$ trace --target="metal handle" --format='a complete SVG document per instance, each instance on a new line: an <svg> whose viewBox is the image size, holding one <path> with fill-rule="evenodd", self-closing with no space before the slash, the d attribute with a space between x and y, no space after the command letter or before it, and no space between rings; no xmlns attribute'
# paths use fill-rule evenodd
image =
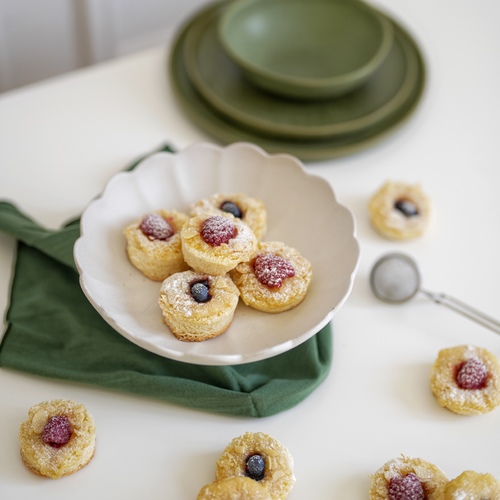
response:
<svg viewBox="0 0 500 500"><path fill-rule="evenodd" d="M466 304L459 300L443 293L436 293L420 289L421 292L434 302L438 304L443 305L453 310L491 330L500 335L500 322L467 304Z"/></svg>

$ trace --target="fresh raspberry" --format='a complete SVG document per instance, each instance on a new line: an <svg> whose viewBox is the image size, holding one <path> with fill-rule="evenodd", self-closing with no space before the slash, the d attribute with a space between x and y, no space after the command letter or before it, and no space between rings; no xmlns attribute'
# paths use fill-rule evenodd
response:
<svg viewBox="0 0 500 500"><path fill-rule="evenodd" d="M482 389L486 386L488 375L487 368L481 360L477 358L469 358L458 366L456 377L456 382L460 388L472 390Z"/></svg>
<svg viewBox="0 0 500 500"><path fill-rule="evenodd" d="M405 476L394 477L390 479L388 490L388 496L389 500L425 500L425 494L421 482L415 474L410 472Z"/></svg>
<svg viewBox="0 0 500 500"><path fill-rule="evenodd" d="M166 220L160 215L156 213L149 213L144 216L141 222L139 227L142 232L149 238L155 240L166 240L172 236L174 232L168 221Z"/></svg>
<svg viewBox="0 0 500 500"><path fill-rule="evenodd" d="M216 215L208 218L202 223L201 234L202 239L208 244L215 247L228 242L230 240L235 237L237 232L234 223L227 217Z"/></svg>
<svg viewBox="0 0 500 500"><path fill-rule="evenodd" d="M291 263L275 254L269 253L265 253L257 255L257 256L254 262L254 268L255 274L259 282L271 288L278 288L282 286L284 280L288 277L292 277L296 274L294 268Z"/></svg>
<svg viewBox="0 0 500 500"><path fill-rule="evenodd" d="M44 427L42 437L43 442L55 448L59 448L68 442L72 434L71 426L67 417L62 415L57 416L51 416L48 420Z"/></svg>

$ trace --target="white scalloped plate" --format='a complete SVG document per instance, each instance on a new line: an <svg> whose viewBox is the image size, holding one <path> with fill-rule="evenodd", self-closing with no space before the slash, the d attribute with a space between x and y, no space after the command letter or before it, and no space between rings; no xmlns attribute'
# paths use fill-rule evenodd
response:
<svg viewBox="0 0 500 500"><path fill-rule="evenodd" d="M75 244L74 253L84 293L103 318L125 338L147 350L170 359L197 364L214 365L240 364L268 358L284 352L304 342L326 325L350 294L359 259L359 247L355 234L355 223L351 212L337 202L333 191L327 181L306 171L300 161L289 155L269 155L257 146L246 143L236 143L226 147L204 144L193 145L178 153L158 153L146 159L132 171L117 174L108 183L101 197L90 203L81 218L81 236ZM161 283L148 280L130 264L126 255L123 228L146 213L161 208L187 211L191 203L218 192L242 192L264 200L268 213L268 232L265 239L281 241L297 249L313 263L313 281L306 299L297 307L284 313L268 314L251 309L240 301L230 328L218 338L198 343L188 343L177 340L164 323L157 301Z"/></svg>

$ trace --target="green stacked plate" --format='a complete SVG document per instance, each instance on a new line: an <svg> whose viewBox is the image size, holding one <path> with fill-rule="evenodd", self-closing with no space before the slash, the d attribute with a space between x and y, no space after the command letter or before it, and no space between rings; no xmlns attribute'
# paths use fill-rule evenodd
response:
<svg viewBox="0 0 500 500"><path fill-rule="evenodd" d="M409 33L391 19L395 39L388 56L363 87L345 96L325 101L311 102L290 100L267 94L248 82L239 69L224 52L217 35L217 24L228 1L214 3L194 15L178 34L169 55L169 68L172 85L181 106L199 127L223 144L240 141L255 143L271 153L289 153L305 161L328 159L354 153L375 144L402 125L415 109L421 98L425 85L425 66L419 50Z"/></svg>

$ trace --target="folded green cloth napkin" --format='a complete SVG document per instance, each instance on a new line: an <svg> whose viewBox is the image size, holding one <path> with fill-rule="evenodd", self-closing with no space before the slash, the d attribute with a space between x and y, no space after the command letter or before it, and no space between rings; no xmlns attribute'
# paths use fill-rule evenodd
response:
<svg viewBox="0 0 500 500"><path fill-rule="evenodd" d="M190 364L168 359L145 350L128 341L105 322L85 297L79 285L79 278L73 258L73 246L80 233L79 220L74 220L57 231L45 229L22 213L12 203L0 202L0 230L18 239L17 255L7 316L7 327L0 349L0 366L60 379L71 380L155 398L198 409L228 415L264 417L289 409L305 399L326 377L332 360L332 337L330 325L299 346L287 352L265 360L234 366L207 366ZM172 151L166 146L163 151Z"/></svg>

